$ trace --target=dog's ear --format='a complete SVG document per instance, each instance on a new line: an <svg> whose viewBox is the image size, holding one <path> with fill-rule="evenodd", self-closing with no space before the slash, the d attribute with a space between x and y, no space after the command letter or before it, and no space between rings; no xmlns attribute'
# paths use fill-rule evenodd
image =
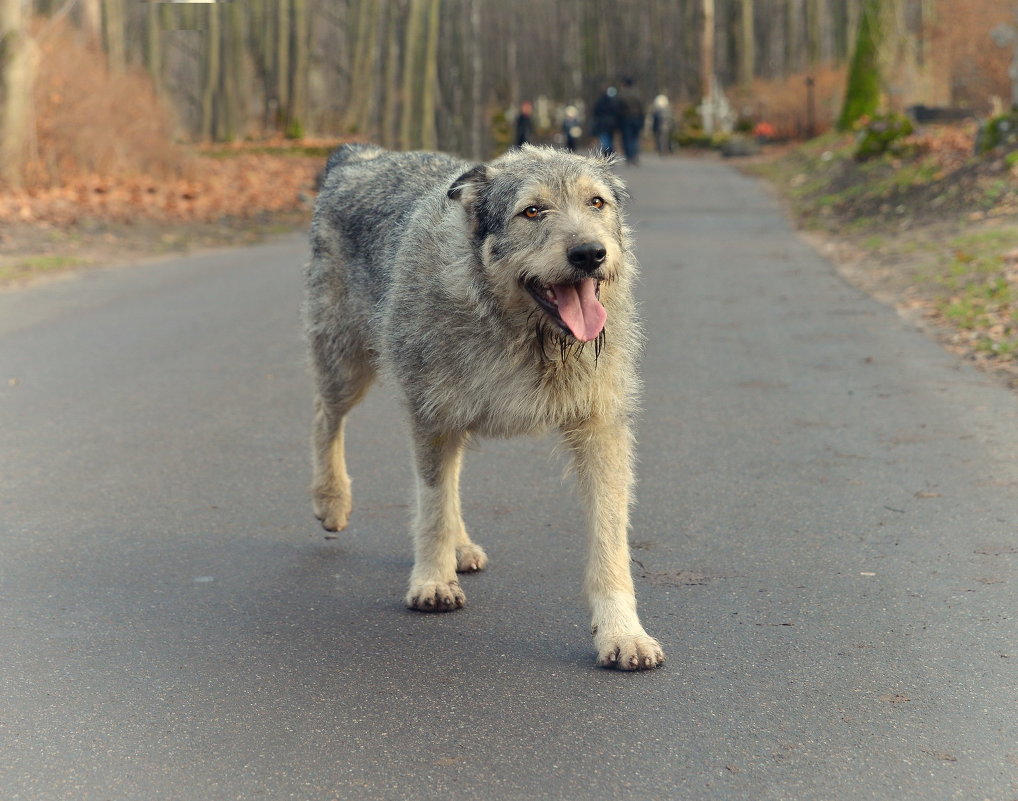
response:
<svg viewBox="0 0 1018 801"><path fill-rule="evenodd" d="M615 200L620 208L624 208L630 199L630 195L624 182L616 173L613 168L621 162L621 158L617 153L606 154L601 151L596 152L592 151L589 157L599 165L602 176L613 192Z"/></svg>
<svg viewBox="0 0 1018 801"><path fill-rule="evenodd" d="M625 208L630 198L630 194L624 182L616 175L609 170L607 177L609 183L615 196L616 201L620 208Z"/></svg>
<svg viewBox="0 0 1018 801"><path fill-rule="evenodd" d="M474 199L480 190L488 181L487 167L483 164L478 164L457 178L447 191L447 195L450 199L459 201L467 205Z"/></svg>

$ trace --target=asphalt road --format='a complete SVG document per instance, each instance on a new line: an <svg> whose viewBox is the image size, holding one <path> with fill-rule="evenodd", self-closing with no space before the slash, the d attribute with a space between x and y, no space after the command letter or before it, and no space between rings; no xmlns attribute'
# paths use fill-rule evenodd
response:
<svg viewBox="0 0 1018 801"><path fill-rule="evenodd" d="M352 416L347 435L356 506L349 530L328 541L312 515L307 489L310 392L298 317L305 244L298 236L265 246L103 271L0 296L0 799L444 799L896 799L1018 799L1018 398L940 350L887 309L842 283L831 266L795 236L762 187L714 162L648 160L628 172L643 279L639 288L647 329L638 495L632 535L641 617L669 654L662 670L627 675L595 668L580 587L584 541L582 514L552 438L488 442L467 456L463 514L493 562L484 574L464 577L468 608L432 617L402 608L409 566L409 453L389 390L378 387Z"/></svg>

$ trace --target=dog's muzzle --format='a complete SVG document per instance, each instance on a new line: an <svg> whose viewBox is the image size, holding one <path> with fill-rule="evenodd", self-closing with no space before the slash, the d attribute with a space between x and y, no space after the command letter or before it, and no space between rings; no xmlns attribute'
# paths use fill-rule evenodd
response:
<svg viewBox="0 0 1018 801"><path fill-rule="evenodd" d="M596 339L602 332L608 314L599 300L600 281L592 277L587 277L573 283L561 283L544 285L532 280L525 283L526 288L549 317L559 326L581 342L586 342Z"/></svg>

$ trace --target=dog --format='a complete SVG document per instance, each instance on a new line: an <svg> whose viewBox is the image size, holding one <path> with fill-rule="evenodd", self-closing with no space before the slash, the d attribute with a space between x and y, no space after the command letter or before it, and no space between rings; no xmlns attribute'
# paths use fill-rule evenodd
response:
<svg viewBox="0 0 1018 801"><path fill-rule="evenodd" d="M650 669L663 664L664 652L638 621L628 545L628 522L633 476L633 417L640 387L636 364L643 342L631 289L638 270L623 209L629 195L608 158L527 145L481 165L442 154L387 151L371 145L343 145L331 154L313 214L304 317L316 390L312 439L314 512L327 531L345 528L353 505L344 454L344 419L379 373L396 384L404 404L412 433L417 499L413 530L415 560L406 597L408 608L431 613L459 609L466 601L456 573L484 570L488 556L468 535L460 512L459 479L464 447L472 437L507 437L558 429L571 452L589 529L589 554L584 583L598 665L626 670Z"/></svg>

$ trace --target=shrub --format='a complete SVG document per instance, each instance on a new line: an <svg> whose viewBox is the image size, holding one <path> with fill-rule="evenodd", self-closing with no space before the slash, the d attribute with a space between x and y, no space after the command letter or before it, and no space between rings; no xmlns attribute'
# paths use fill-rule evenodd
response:
<svg viewBox="0 0 1018 801"><path fill-rule="evenodd" d="M1000 147L1008 147L1018 145L1018 111L1011 111L1010 113L991 118L981 125L975 141L975 150L977 155L982 154Z"/></svg>
<svg viewBox="0 0 1018 801"><path fill-rule="evenodd" d="M812 67L810 71L773 79L755 78L750 85L731 88L727 93L732 106L739 111L741 117L766 123L771 129L766 138L780 140L821 134L833 128L846 81L846 69L842 66L820 64ZM812 78L815 116L811 121L808 113L806 77Z"/></svg>
<svg viewBox="0 0 1018 801"><path fill-rule="evenodd" d="M903 155L905 138L912 134L914 129L910 120L904 115L891 113L862 120L858 129L855 159L862 161L888 154Z"/></svg>
<svg viewBox="0 0 1018 801"><path fill-rule="evenodd" d="M178 177L190 168L188 157L173 139L175 126L167 108L160 100L148 75L137 67L118 73L110 70L100 49L64 22L57 26L43 42L39 72L35 88L35 128L36 154L26 169L29 186L55 186L85 175L116 177L144 174L156 177Z"/></svg>

